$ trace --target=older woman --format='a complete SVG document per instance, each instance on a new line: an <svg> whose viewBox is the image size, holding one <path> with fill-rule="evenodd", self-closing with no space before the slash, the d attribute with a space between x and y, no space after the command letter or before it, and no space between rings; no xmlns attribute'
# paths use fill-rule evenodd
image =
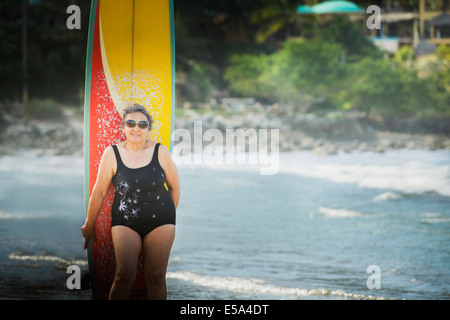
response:
<svg viewBox="0 0 450 320"><path fill-rule="evenodd" d="M94 222L109 188L110 182L114 184L116 190L111 213L112 219L112 226L111 230L116 262L116 269L114 281L109 294L109 299L127 299L136 276L138 256L143 248L145 263L145 276L149 299L166 299L166 271L170 252L175 236L175 215L180 195L179 179L176 167L167 148L163 145L146 139L151 128L152 119L144 107L140 105L134 105L125 109L123 114L122 127L126 140L105 149L100 164L97 179L91 194L86 221L82 228L82 233L85 238L85 250L90 239L95 240Z"/></svg>

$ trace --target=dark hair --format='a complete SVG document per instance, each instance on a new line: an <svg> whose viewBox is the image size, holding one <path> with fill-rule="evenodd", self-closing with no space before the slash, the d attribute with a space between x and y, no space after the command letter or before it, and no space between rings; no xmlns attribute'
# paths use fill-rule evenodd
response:
<svg viewBox="0 0 450 320"><path fill-rule="evenodd" d="M145 108L145 107L139 104L134 104L130 106L129 106L123 110L122 125L122 127L125 123L125 119L126 115L134 113L139 112L145 115L146 116L149 123L149 130L153 129L152 128L153 120L151 116Z"/></svg>

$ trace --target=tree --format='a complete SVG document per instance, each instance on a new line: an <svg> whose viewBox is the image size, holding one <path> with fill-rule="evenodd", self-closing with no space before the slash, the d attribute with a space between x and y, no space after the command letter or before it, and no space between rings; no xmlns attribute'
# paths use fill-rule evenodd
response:
<svg viewBox="0 0 450 320"><path fill-rule="evenodd" d="M254 8L250 13L249 18L252 24L257 26L257 30L255 37L256 42L261 43L265 42L272 36L281 30L285 30L289 37L289 31L293 28L295 28L299 19L299 16L296 10L299 4L299 0L279 0L281 1L263 0L259 6Z"/></svg>
<svg viewBox="0 0 450 320"><path fill-rule="evenodd" d="M76 103L81 103L80 91L84 86L84 78L85 58L89 13L89 1L80 1L82 24L81 30L67 30L66 21L67 17L66 8L71 3L67 1L43 0L39 2L27 2L27 10L28 84L30 98L43 98L52 97L61 101ZM22 80L22 50L21 46L23 18L21 8L21 1L3 0L0 4L0 34L2 38L2 44L0 48L0 58L3 63L0 68L0 77L3 81L0 90L0 98L15 99L21 96Z"/></svg>
<svg viewBox="0 0 450 320"><path fill-rule="evenodd" d="M278 52L268 55L252 55L246 54L232 56L231 62L225 73L225 79L229 81L230 88L240 94L279 102L292 105L305 104L309 106L317 99L329 98L345 74L345 69L338 59L342 50L341 45L326 42L321 39L299 41L289 41L284 44L284 48Z"/></svg>
<svg viewBox="0 0 450 320"><path fill-rule="evenodd" d="M321 28L318 33L320 37L327 41L333 42L341 45L347 57L346 61L351 62L356 61L362 58L370 57L375 59L382 58L382 54L376 45L365 36L364 32L365 24L352 22L346 15L335 15L326 26Z"/></svg>
<svg viewBox="0 0 450 320"><path fill-rule="evenodd" d="M377 60L366 58L353 64L350 71L351 85L346 93L346 99L351 102L354 107L366 112L368 117L373 112L380 114L412 114L416 113L422 108L426 108L428 103L431 99L429 88L424 81L420 80L414 70L396 66L389 59L379 59Z"/></svg>

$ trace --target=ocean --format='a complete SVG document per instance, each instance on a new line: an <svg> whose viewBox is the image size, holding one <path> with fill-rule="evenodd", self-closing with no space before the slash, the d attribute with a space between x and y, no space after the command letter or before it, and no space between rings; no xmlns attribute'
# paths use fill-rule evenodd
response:
<svg viewBox="0 0 450 320"><path fill-rule="evenodd" d="M280 153L278 174L262 175L256 165L179 164L181 198L177 213L177 232L169 263L167 277L168 299L315 299L324 300L357 299L450 299L450 151L398 150L381 153L358 152L319 156L307 151ZM90 290L69 290L66 286L68 265L78 265L83 273L89 272L80 229L84 221L83 184L83 159L78 156L34 156L33 152L28 151L20 154L0 157L0 299L90 299Z"/></svg>

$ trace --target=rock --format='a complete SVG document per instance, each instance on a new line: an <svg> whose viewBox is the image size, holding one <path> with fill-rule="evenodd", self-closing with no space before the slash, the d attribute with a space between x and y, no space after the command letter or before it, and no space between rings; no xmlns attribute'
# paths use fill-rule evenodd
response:
<svg viewBox="0 0 450 320"><path fill-rule="evenodd" d="M448 138L444 138L442 142L442 147L446 149L450 149L450 139Z"/></svg>
<svg viewBox="0 0 450 320"><path fill-rule="evenodd" d="M357 150L362 152L369 151L369 147L368 143L364 142L363 142L359 144L357 148Z"/></svg>
<svg viewBox="0 0 450 320"><path fill-rule="evenodd" d="M36 121L20 122L16 121L13 125L8 126L1 137L3 149L0 153L12 153L21 149L31 149L36 150L37 156L46 154L50 155L59 154L82 154L83 146L83 126L72 122L63 123L57 122L57 123L41 121Z"/></svg>
<svg viewBox="0 0 450 320"><path fill-rule="evenodd" d="M356 150L362 152L380 152L402 148L412 149L427 148L432 150L445 148L450 150L450 139L448 134L444 134L448 120L442 121L442 126L434 130L438 131L440 135L431 133L425 134L434 122L429 122L422 121L421 134L412 134L407 130L412 130L411 121L391 120L388 125L366 119L362 117L344 113L337 113L326 116L319 116L312 114L306 114L288 115L282 112L274 112L274 106L264 107L255 101L253 105L246 105L246 112L226 114L209 111L205 113L198 113L193 110L185 110L185 117L175 117L175 129L183 128L188 130L193 137L194 121L201 121L203 131L213 128L218 129L225 135L227 129L279 129L279 135L280 151L311 150L316 154L325 155ZM83 123L80 118L77 122L72 115L66 115L66 122L24 121L8 112L0 115L0 121L2 125L0 129L0 155L8 154L19 148L37 150L35 154L83 154ZM391 128L401 128L403 132L394 132Z"/></svg>
<svg viewBox="0 0 450 320"><path fill-rule="evenodd" d="M313 150L313 153L319 155L330 155L335 154L337 153L337 149L335 145L330 143L326 143L324 144L322 143L321 145Z"/></svg>

